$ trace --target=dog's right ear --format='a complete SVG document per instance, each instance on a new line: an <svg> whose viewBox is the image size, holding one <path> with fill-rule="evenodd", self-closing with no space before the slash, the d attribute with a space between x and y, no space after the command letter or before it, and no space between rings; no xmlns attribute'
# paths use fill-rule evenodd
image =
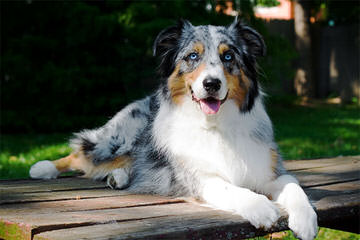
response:
<svg viewBox="0 0 360 240"><path fill-rule="evenodd" d="M158 56L161 60L159 68L159 72L162 77L167 77L171 75L175 68L175 61L179 48L179 42L182 34L185 28L192 27L191 23L189 21L180 19L176 25L168 27L160 32L156 38L153 47L153 55Z"/></svg>

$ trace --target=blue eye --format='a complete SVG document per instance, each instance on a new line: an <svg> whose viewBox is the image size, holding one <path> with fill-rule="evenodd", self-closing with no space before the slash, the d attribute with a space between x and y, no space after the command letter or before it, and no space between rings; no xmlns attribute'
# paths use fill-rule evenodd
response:
<svg viewBox="0 0 360 240"><path fill-rule="evenodd" d="M191 53L189 56L190 59L193 60L197 60L199 56L198 54L194 52L195 53Z"/></svg>
<svg viewBox="0 0 360 240"><path fill-rule="evenodd" d="M227 61L231 61L232 59L233 58L231 54L225 54L224 56L224 60Z"/></svg>

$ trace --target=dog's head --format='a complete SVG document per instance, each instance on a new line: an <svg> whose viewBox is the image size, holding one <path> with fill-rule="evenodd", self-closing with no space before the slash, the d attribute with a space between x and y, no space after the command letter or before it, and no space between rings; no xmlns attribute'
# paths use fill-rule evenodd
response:
<svg viewBox="0 0 360 240"><path fill-rule="evenodd" d="M216 114L219 110L222 104L228 99L233 99L242 112L250 111L259 92L256 76L256 58L265 54L265 45L263 40L259 33L236 19L229 27L205 25L207 26L193 26L189 21L180 20L177 25L164 29L157 37L154 44L154 55L160 56L161 60L159 69L161 75L167 79L167 89L172 100L176 104L181 104L186 97L192 98L193 102L200 105L201 110L206 114Z"/></svg>

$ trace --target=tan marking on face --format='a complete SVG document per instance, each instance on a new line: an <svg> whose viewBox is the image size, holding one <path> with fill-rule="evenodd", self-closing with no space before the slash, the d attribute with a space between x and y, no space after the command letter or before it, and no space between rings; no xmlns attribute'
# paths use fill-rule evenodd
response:
<svg viewBox="0 0 360 240"><path fill-rule="evenodd" d="M200 75L202 71L206 68L206 65L202 63L196 69L189 73L187 73L179 74L180 64L176 66L175 70L174 71L171 75L168 80L168 88L170 89L172 101L176 104L181 104L183 100L183 98L186 94L190 94L190 87L196 80Z"/></svg>
<svg viewBox="0 0 360 240"><path fill-rule="evenodd" d="M222 55L223 54L230 49L228 45L223 43L219 45L218 48L219 54Z"/></svg>
<svg viewBox="0 0 360 240"><path fill-rule="evenodd" d="M189 73L184 73L182 77L184 78L185 82L188 86L191 86L196 80L204 70L206 67L207 66L203 63L201 63L195 70Z"/></svg>
<svg viewBox="0 0 360 240"><path fill-rule="evenodd" d="M174 71L170 76L168 80L168 88L170 89L172 101L176 104L181 104L183 100L183 97L187 94L191 94L190 92L190 88L191 86L196 80L200 75L202 71L206 68L206 65L202 63L195 69L191 72L187 73L179 74L180 67L181 63L179 63L176 67ZM204 53L204 45L200 42L196 42L193 46L192 51L190 52L195 52L201 55Z"/></svg>
<svg viewBox="0 0 360 240"><path fill-rule="evenodd" d="M203 54L204 50L204 45L200 42L196 42L193 47L193 51L191 52L196 52L200 55Z"/></svg>
<svg viewBox="0 0 360 240"><path fill-rule="evenodd" d="M180 64L178 64L173 72L168 79L168 87L170 91L172 100L176 104L180 104L182 101L183 96L186 94L185 82L184 79L180 78L179 75Z"/></svg>
<svg viewBox="0 0 360 240"><path fill-rule="evenodd" d="M228 96L229 99L233 99L238 106L240 107L242 106L248 92L251 83L242 70L240 70L240 76L236 75L234 75L230 73L224 69L224 73L226 80L227 78L227 83L229 91Z"/></svg>

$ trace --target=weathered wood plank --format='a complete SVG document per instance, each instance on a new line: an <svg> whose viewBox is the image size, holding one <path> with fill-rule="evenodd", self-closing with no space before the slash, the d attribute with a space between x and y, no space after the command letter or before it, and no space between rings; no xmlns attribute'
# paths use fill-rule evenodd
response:
<svg viewBox="0 0 360 240"><path fill-rule="evenodd" d="M6 220L0 215L0 222L6 222L8 226L20 226L24 223L26 223L26 231L30 231L32 235L46 231L85 226L89 226L97 224L101 224L127 221L138 220L169 216L183 216L187 214L197 215L201 212L215 211L208 208L188 203L174 203L172 204L158 205L127 208L123 208L100 210L77 211L71 212L61 212L56 214L50 213L40 213L42 214L35 213L31 214L6 216Z"/></svg>
<svg viewBox="0 0 360 240"><path fill-rule="evenodd" d="M229 239L240 239L264 235L268 232L261 229L257 229L249 223L245 221L239 216L233 215L225 212L217 211L203 212L195 214L184 214L180 216L167 216L150 219L139 220L101 225L90 226L73 229L64 229L46 232L35 235L34 240L56 240L65 239L72 240L85 238L98 239L171 239ZM287 229L287 223L285 219L281 219L277 225L273 227L270 231L279 231Z"/></svg>
<svg viewBox="0 0 360 240"><path fill-rule="evenodd" d="M38 213L19 215L10 215L6 216L6 220L13 222L25 222L35 228L39 228L53 225L78 224L86 223L90 224L99 223L104 223L114 221L124 221L134 219L150 218L158 216L179 215L189 213L194 213L206 211L210 211L211 209L193 204L189 203L173 203L173 204L145 206L126 208L122 208L98 210L90 210L66 212L58 212L55 217L53 213Z"/></svg>
<svg viewBox="0 0 360 240"><path fill-rule="evenodd" d="M90 190L85 190L63 191L50 192L30 193L2 193L0 196L0 207L2 204L17 203L36 202L43 201L51 201L70 200L85 199L92 198L107 197L118 196L129 195L129 193L125 191L116 191L109 189L88 189Z"/></svg>
<svg viewBox="0 0 360 240"><path fill-rule="evenodd" d="M354 162L355 163L359 163L360 159L360 155L358 156L342 156L334 158L323 158L319 159L303 160L288 160L284 161L284 166L290 171L304 170L309 169L320 168L337 165L340 165Z"/></svg>
<svg viewBox="0 0 360 240"><path fill-rule="evenodd" d="M360 161L348 161L340 165L331 165L323 167L314 168L302 170L299 170L291 172L300 182L303 187L308 187L320 185L331 184L341 182L351 181L360 179L360 173L359 175L360 165Z"/></svg>
<svg viewBox="0 0 360 240"><path fill-rule="evenodd" d="M318 201L323 198L326 197L335 196L339 196L349 194L353 194L360 193L360 180L355 180L355 181L340 183L325 185L318 186L305 189L305 191L309 197L311 199L314 201ZM359 203L360 201L360 194L359 196Z"/></svg>
<svg viewBox="0 0 360 240"><path fill-rule="evenodd" d="M359 212L360 202L360 182L358 179L357 181L321 186L314 187L306 189L305 191L313 202L315 207L318 214L318 219L320 223L327 221L328 222L337 219L346 218L352 216L356 216L355 211Z"/></svg>
<svg viewBox="0 0 360 240"><path fill-rule="evenodd" d="M40 180L29 180L31 179L23 180L12 180L14 181L6 180L0 180L0 195L3 193L18 193L51 192L55 191L76 190L97 189L106 187L106 183L99 181L94 181L89 179L81 178L76 178L76 181L74 181L74 178L58 178L60 179Z"/></svg>
<svg viewBox="0 0 360 240"><path fill-rule="evenodd" d="M94 239L125 239L129 238L134 239L156 239L160 237L164 239L193 239L193 237L207 239L229 239L229 236L234 236L253 237L265 234L265 232L257 230L237 216L232 215L227 213L214 211L215 212L203 212L192 215L185 215L178 217L168 216L150 219L138 220L102 225L82 227L41 233L39 235L35 235L35 239L62 239L65 235L67 239L79 239L83 237L90 236ZM320 224L332 220L349 216L354 216L355 212L354 207L359 205L359 181L351 183L342 183L326 186L317 187L306 189L310 196L316 196L317 201L314 202L318 215ZM271 231L280 231L286 229L286 220L282 219ZM106 234L99 233L99 229L107 229ZM343 194L339 193L339 189L347 189ZM331 192L330 196L327 192Z"/></svg>
<svg viewBox="0 0 360 240"><path fill-rule="evenodd" d="M15 204L6 204L0 205L0 216L8 216L19 215L23 216L29 214L35 214L51 213L53 214L61 212L81 211L90 210L98 210L120 208L140 206L155 205L177 203L181 203L185 200L165 197L153 195L125 195L123 196L101 197L97 198L87 199L70 200L56 201L34 202Z"/></svg>
<svg viewBox="0 0 360 240"><path fill-rule="evenodd" d="M354 232L354 231L359 232L360 220L358 216L360 216L360 180L356 181L320 186L305 189L306 192L314 202L318 216L319 226L347 231Z"/></svg>

